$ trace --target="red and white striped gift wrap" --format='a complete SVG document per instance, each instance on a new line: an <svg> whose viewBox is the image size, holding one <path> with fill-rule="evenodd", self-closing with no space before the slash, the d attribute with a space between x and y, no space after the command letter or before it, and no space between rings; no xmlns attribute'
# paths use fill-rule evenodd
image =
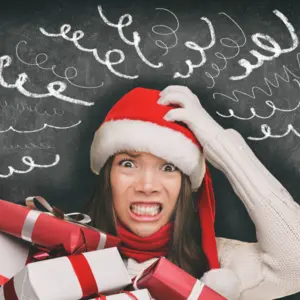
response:
<svg viewBox="0 0 300 300"><path fill-rule="evenodd" d="M28 259L29 255L30 246L26 243L12 236L10 236L4 233L0 232L0 286L2 285L17 273L25 266Z"/></svg>
<svg viewBox="0 0 300 300"><path fill-rule="evenodd" d="M158 300L174 299L179 300L225 300L227 299L211 289L202 282L198 280L180 268L163 257L161 257L149 267L143 271L140 275L135 278L133 285L135 289L141 289L145 288L149 290L151 296Z"/></svg>
<svg viewBox="0 0 300 300"><path fill-rule="evenodd" d="M152 298L148 290L146 289L140 289L142 290L131 291L129 292L116 294L108 296L103 296L91 299L89 300L151 300Z"/></svg>
<svg viewBox="0 0 300 300"><path fill-rule="evenodd" d="M0 291L0 300L19 300L23 299L38 300L69 300L80 299L88 296L92 297L101 293L117 293L130 284L131 280L121 257L116 247L102 250L98 250L76 255L61 257L29 264L20 272L7 282Z"/></svg>
<svg viewBox="0 0 300 300"><path fill-rule="evenodd" d="M79 253L83 252L96 250L118 246L120 243L120 238L101 232L94 228L85 226L57 218L49 214L7 201L3 200L0 200L0 231L4 232L22 239L45 247L50 249L55 248L59 245L63 246L64 250L69 254Z"/></svg>

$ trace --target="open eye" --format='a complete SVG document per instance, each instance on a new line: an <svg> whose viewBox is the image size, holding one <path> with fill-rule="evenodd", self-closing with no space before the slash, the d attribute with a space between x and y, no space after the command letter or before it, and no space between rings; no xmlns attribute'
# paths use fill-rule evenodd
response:
<svg viewBox="0 0 300 300"><path fill-rule="evenodd" d="M163 167L163 171L169 172L173 172L177 170L177 169L174 165L170 163L166 163Z"/></svg>
<svg viewBox="0 0 300 300"><path fill-rule="evenodd" d="M127 159L125 159L121 161L120 160L119 165L120 165L127 168L131 168L135 167L135 166L132 160Z"/></svg>

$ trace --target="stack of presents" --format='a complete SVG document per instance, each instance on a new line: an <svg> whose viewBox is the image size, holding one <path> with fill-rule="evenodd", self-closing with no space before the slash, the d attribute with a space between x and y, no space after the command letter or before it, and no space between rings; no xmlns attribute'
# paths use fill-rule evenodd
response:
<svg viewBox="0 0 300 300"><path fill-rule="evenodd" d="M172 300L195 299L208 300L224 300L224 298L178 267L162 257L135 278L130 278L126 268L117 248L121 241L118 237L107 234L71 218L52 209L50 213L39 210L33 207L15 204L4 200L0 200L0 300L76 300L81 299L116 300L129 299L150 300Z"/></svg>

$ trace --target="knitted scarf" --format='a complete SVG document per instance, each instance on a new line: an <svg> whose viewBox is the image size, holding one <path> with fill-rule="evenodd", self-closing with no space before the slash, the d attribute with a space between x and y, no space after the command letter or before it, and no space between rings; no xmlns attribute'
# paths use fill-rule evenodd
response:
<svg viewBox="0 0 300 300"><path fill-rule="evenodd" d="M166 256L168 252L169 248L169 243L171 239L173 230L173 224L174 223L170 222L164 226L158 231L152 235L147 237L140 237L136 235L130 231L120 222L118 222L117 227L118 235L121 240L121 244L118 248L121 254L126 257L131 258L135 260L140 263L150 259L162 256Z"/></svg>

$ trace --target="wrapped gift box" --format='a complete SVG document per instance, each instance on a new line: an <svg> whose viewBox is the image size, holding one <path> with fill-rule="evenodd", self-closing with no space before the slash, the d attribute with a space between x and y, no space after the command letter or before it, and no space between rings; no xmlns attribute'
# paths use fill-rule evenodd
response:
<svg viewBox="0 0 300 300"><path fill-rule="evenodd" d="M119 245L120 239L117 237L101 232L97 229L54 217L53 215L12 203L4 200L0 200L0 231L4 232L30 242L46 247L50 249L58 246L62 246L68 254L78 253L113 247Z"/></svg>
<svg viewBox="0 0 300 300"><path fill-rule="evenodd" d="M149 267L142 272L134 281L134 287L138 289L147 288L154 299L161 300L167 300L171 299L182 300L190 299L197 300L227 300L225 298L205 285L203 283L184 271L180 268L163 257L162 257Z"/></svg>
<svg viewBox="0 0 300 300"><path fill-rule="evenodd" d="M29 260L29 255L30 245L16 238L1 232L0 233L0 286L4 284L8 280L21 270Z"/></svg>
<svg viewBox="0 0 300 300"><path fill-rule="evenodd" d="M92 297L101 293L116 293L121 291L125 287L131 283L131 281L118 250L114 247L108 249L93 251L81 254L73 255L66 257L61 257L29 264L5 284L0 291L0 300L16 300L20 299L41 300L69 300L80 299L88 296Z"/></svg>
<svg viewBox="0 0 300 300"><path fill-rule="evenodd" d="M148 290L146 289L142 289L140 290L132 291L129 293L121 293L108 296L103 296L91 299L92 300L151 300L152 298Z"/></svg>

